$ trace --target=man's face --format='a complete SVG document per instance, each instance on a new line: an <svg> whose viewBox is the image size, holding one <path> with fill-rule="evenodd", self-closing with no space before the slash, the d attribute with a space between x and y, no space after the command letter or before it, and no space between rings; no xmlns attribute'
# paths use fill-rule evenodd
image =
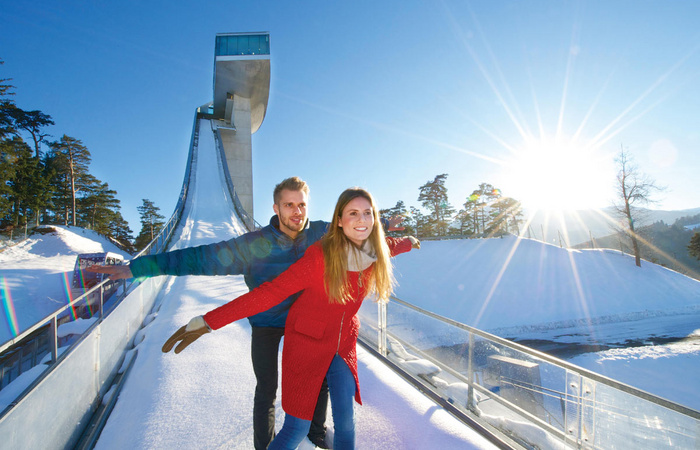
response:
<svg viewBox="0 0 700 450"><path fill-rule="evenodd" d="M280 194L280 199L277 203L273 205L274 212L278 215L280 224L280 230L292 238L295 238L303 229L306 223L307 217L307 204L308 198L307 194L301 191L294 191L283 189Z"/></svg>

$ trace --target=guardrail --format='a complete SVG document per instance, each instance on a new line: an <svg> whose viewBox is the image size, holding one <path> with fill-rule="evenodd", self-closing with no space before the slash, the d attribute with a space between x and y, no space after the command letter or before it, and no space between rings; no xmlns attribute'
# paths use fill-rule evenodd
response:
<svg viewBox="0 0 700 450"><path fill-rule="evenodd" d="M618 448L698 448L700 444L700 412L667 400L529 348L427 311L396 298L387 304L365 303L360 311L362 323L360 338L364 344L386 358L425 392L436 398L466 422L476 425L507 447L599 449Z"/></svg>
<svg viewBox="0 0 700 450"><path fill-rule="evenodd" d="M235 210L238 215L243 221L245 226L248 231L253 231L262 227L244 208L241 203L230 175L230 172L227 167L225 151L223 146L219 128L221 127L215 125L214 119L211 120L212 132L213 132L217 149L216 153L219 166L223 169L222 172L224 176L228 192Z"/></svg>

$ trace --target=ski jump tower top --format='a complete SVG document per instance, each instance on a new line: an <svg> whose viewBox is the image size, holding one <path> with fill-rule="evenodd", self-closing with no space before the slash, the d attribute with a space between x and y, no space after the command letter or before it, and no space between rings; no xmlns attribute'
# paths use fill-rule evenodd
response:
<svg viewBox="0 0 700 450"><path fill-rule="evenodd" d="M265 32L256 33L217 33L216 38L213 87L214 91L213 103L202 109L213 114L214 123L218 123L218 130L226 157L227 168L239 199L248 214L253 218L252 143L252 134L258 130L265 116L269 96L270 76L270 52L269 33Z"/></svg>

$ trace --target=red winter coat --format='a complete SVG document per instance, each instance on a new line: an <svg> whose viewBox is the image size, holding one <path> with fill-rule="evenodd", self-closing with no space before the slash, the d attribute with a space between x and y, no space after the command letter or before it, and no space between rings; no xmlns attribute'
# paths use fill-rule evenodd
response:
<svg viewBox="0 0 700 450"><path fill-rule="evenodd" d="M356 314L366 294L366 288L374 264L362 272L363 282L358 284L360 272L347 272L352 300L344 305L330 303L324 287L324 256L319 243L308 248L304 256L271 282L266 283L222 306L211 311L204 316L206 323L215 330L235 321L268 309L297 292L304 290L290 309L286 322L282 361L282 406L285 412L295 417L306 420L312 419L320 387L335 354L339 354L351 370L355 379L356 389L355 400L361 404L357 367L356 345L360 324ZM392 256L410 251L412 242L407 238L386 238Z"/></svg>

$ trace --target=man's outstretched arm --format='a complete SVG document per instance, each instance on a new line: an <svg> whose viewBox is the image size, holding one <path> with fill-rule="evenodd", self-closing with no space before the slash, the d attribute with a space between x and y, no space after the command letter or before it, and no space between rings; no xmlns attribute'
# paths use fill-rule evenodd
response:
<svg viewBox="0 0 700 450"><path fill-rule="evenodd" d="M99 273L107 274L110 280L115 280L132 278L133 276L129 265L100 265L96 264L84 269L88 272Z"/></svg>
<svg viewBox="0 0 700 450"><path fill-rule="evenodd" d="M147 277L163 275L233 275L246 273L249 264L250 254L249 247L252 242L243 235L231 240L205 245L138 257L133 260L127 265L116 266L104 265L94 265L85 270L92 272L108 274L110 279L114 280L135 277Z"/></svg>

